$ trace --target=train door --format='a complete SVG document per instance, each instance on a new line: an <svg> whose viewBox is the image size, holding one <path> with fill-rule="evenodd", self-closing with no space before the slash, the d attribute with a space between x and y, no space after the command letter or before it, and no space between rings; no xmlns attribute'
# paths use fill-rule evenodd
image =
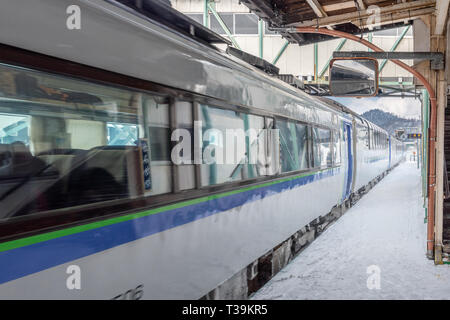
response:
<svg viewBox="0 0 450 320"><path fill-rule="evenodd" d="M347 152L346 168L347 166L344 188L343 200L347 199L350 195L352 189L353 175L353 151L352 144L353 146L352 139L353 141L352 131L352 127L351 123L344 123L344 132L346 144Z"/></svg>

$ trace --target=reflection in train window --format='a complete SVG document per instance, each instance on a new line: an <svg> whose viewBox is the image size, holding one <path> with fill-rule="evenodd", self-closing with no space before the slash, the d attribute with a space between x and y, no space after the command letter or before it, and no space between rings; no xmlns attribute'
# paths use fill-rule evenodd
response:
<svg viewBox="0 0 450 320"><path fill-rule="evenodd" d="M362 124L359 124L357 121L357 127L356 125L357 131L357 141L360 147L363 148L368 149L370 148L369 141L369 130L367 126Z"/></svg>
<svg viewBox="0 0 450 320"><path fill-rule="evenodd" d="M280 148L281 172L287 172L294 171L299 169L298 152L296 152L297 146L295 135L295 129L294 124L287 121L281 120L276 120L276 126L279 130Z"/></svg>
<svg viewBox="0 0 450 320"><path fill-rule="evenodd" d="M244 127L247 134L246 141L246 152L248 160L247 169L246 167L247 174L247 178L253 178L264 175L266 174L265 167L265 160L266 151L267 147L265 142L267 138L266 135L267 133L264 129L265 126L264 117L253 115L243 114L244 120Z"/></svg>
<svg viewBox="0 0 450 320"><path fill-rule="evenodd" d="M202 134L203 140L202 153L203 164L201 164L201 185L204 186L245 179L245 164L247 160L246 153L244 120L242 114L229 110L225 110L204 105L198 105L200 118L202 122Z"/></svg>
<svg viewBox="0 0 450 320"><path fill-rule="evenodd" d="M307 143L308 139L307 130L307 126L299 124L295 124L296 133L297 149L298 153L299 163L299 168L302 169L307 169L308 167L308 152Z"/></svg>
<svg viewBox="0 0 450 320"><path fill-rule="evenodd" d="M151 195L167 193L171 192L172 188L172 163L170 157L170 132L169 109L169 104L167 99L162 97L151 97L146 95L143 99L143 117L141 117L143 130L148 138L149 142L151 158L151 171L152 189L145 192L145 195Z"/></svg>
<svg viewBox="0 0 450 320"><path fill-rule="evenodd" d="M281 164L281 171L286 172L304 169L308 169L308 151L307 144L308 138L307 131L307 127L303 125L281 120L277 120L277 128L281 131L279 132L280 138Z"/></svg>
<svg viewBox="0 0 450 320"><path fill-rule="evenodd" d="M171 191L170 162L168 158L168 134L164 134L169 128L167 99L138 92L44 73L0 64L0 202L1 208L0 219L7 219L26 214L99 202ZM150 171L143 165L143 158L150 154L155 161L148 164L151 168L151 175L144 176L144 171Z"/></svg>
<svg viewBox="0 0 450 320"><path fill-rule="evenodd" d="M316 128L311 128L312 135L311 136L312 152L313 156L312 157L313 163L313 167L320 167L321 165L321 155L319 143L316 142L319 140L317 130Z"/></svg>
<svg viewBox="0 0 450 320"><path fill-rule="evenodd" d="M334 146L333 151L334 157L333 155L335 165L339 165L341 162L341 151L340 132L338 131L333 131L333 140Z"/></svg>
<svg viewBox="0 0 450 320"><path fill-rule="evenodd" d="M315 162L315 166L328 167L332 166L331 140L331 131L328 129L317 128L313 128L313 135L314 153L320 155L318 160L315 155L315 161L321 161L319 162Z"/></svg>
<svg viewBox="0 0 450 320"><path fill-rule="evenodd" d="M29 144L29 133L30 117L25 115L4 114L0 113L0 144L9 144L15 142L21 142L28 146Z"/></svg>
<svg viewBox="0 0 450 320"><path fill-rule="evenodd" d="M107 123L108 137L108 145L136 145L138 138L138 126L130 124L122 123L115 123L111 122Z"/></svg>

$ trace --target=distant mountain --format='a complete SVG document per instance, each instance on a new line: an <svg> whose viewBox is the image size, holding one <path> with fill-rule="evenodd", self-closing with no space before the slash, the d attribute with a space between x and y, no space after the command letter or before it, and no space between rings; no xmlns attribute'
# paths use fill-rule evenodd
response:
<svg viewBox="0 0 450 320"><path fill-rule="evenodd" d="M420 129L421 124L421 120L403 118L391 113L383 111L379 109L374 109L361 114L362 117L384 129L393 135L396 129L402 128L415 127L419 127Z"/></svg>

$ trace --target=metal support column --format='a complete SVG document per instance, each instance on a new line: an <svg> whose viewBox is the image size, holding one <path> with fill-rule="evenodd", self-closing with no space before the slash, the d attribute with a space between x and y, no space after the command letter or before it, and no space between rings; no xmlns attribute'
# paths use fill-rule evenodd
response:
<svg viewBox="0 0 450 320"><path fill-rule="evenodd" d="M259 56L262 60L263 58L263 46L264 28L264 21L260 19L259 18L258 25L258 31L259 49Z"/></svg>
<svg viewBox="0 0 450 320"><path fill-rule="evenodd" d="M322 78L327 70L328 70L329 66L330 63L333 57L333 55L331 55L326 64L323 68L319 74L319 78ZM333 51L338 52L343 48L343 47L345 44L347 40L348 39L342 39L339 43L335 50Z"/></svg>
<svg viewBox="0 0 450 320"><path fill-rule="evenodd" d="M429 119L429 114L430 104L428 91L426 89L422 89L422 104L423 122L422 126L423 128L422 143L423 147L422 151L423 155L422 174L423 188L423 192L425 212L425 224L427 221L427 199L428 197L427 192L428 178L427 174L428 162L428 156L427 152L428 148L428 141Z"/></svg>
<svg viewBox="0 0 450 320"><path fill-rule="evenodd" d="M226 25L223 20L218 13L215 8L215 3L213 2L208 2L208 7L211 12L217 20L224 31L226 33L228 37L236 48L240 49L240 46L239 46L231 32Z"/></svg>
<svg viewBox="0 0 450 320"><path fill-rule="evenodd" d="M273 65L275 65L281 57L287 48L289 44L289 41L286 40L286 41L276 56L272 62Z"/></svg>
<svg viewBox="0 0 450 320"><path fill-rule="evenodd" d="M314 45L314 81L318 81L319 74L318 71L318 45L316 42Z"/></svg>
<svg viewBox="0 0 450 320"><path fill-rule="evenodd" d="M396 41L392 47L390 51L392 52L396 50L398 46L405 36L408 31L409 31L410 27L410 25L408 25L403 31L402 33ZM387 62L387 60L383 60L381 64L380 63L379 72L380 74L382 70L383 70Z"/></svg>
<svg viewBox="0 0 450 320"><path fill-rule="evenodd" d="M204 1L203 12L203 25L208 28L210 27L209 11L208 6L209 8L209 0L202 0Z"/></svg>

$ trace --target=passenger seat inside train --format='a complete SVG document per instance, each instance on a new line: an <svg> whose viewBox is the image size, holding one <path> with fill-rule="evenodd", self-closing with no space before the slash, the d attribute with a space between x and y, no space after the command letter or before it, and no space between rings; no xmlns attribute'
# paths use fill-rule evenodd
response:
<svg viewBox="0 0 450 320"><path fill-rule="evenodd" d="M45 151L33 156L27 146L20 142L16 142L12 144L0 144L0 201L8 201L8 193L24 184L31 183L38 183L42 185L40 194L33 197L16 212L15 216L36 212L81 205L104 201L138 196L143 194L143 173L141 149L136 146L105 146L95 147L88 150L74 149L53 149Z"/></svg>

